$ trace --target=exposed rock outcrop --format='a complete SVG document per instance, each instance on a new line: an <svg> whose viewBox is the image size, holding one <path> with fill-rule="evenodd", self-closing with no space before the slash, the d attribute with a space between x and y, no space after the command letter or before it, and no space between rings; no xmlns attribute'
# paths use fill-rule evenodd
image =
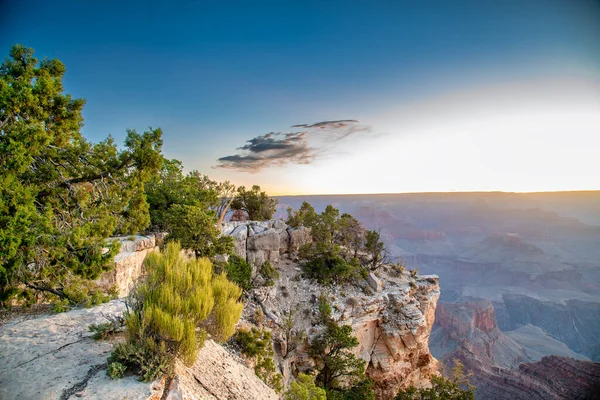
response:
<svg viewBox="0 0 600 400"><path fill-rule="evenodd" d="M477 300L464 303L439 303L436 312L436 322L432 336L432 351L436 357L450 360L454 357L453 352L458 349L463 348L486 365L492 366L515 367L523 361L530 361L523 348L502 333L498 328L492 303L486 300Z"/></svg>
<svg viewBox="0 0 600 400"><path fill-rule="evenodd" d="M498 368L491 370L476 370L474 382L477 386L476 397L481 400L570 400L574 399L587 400L600 400L600 363L578 360L571 358L559 356L547 356L537 362L521 364L517 369L510 369Z"/></svg>
<svg viewBox="0 0 600 400"><path fill-rule="evenodd" d="M525 295L505 294L503 298L504 304L509 317L509 323L516 328L523 325L530 324L540 327L554 338L565 343L573 351L584 354L594 361L600 361L600 307L600 303L587 302L576 300L567 300L562 304L545 301L541 301Z"/></svg>
<svg viewBox="0 0 600 400"><path fill-rule="evenodd" d="M439 303L436 315L436 322L431 337L431 351L447 367L451 367L453 359L459 359L474 376L471 380L477 387L476 394L477 399L528 399L593 399L599 393L600 375L600 364L556 356L544 357L538 362L522 363L533 359L539 361L538 352L530 352L506 335L497 328L493 305L488 300L472 301L454 304ZM515 337L522 336L522 333L514 332ZM533 341L532 335L524 340ZM534 342L541 346L545 345Z"/></svg>
<svg viewBox="0 0 600 400"><path fill-rule="evenodd" d="M112 380L106 376L107 358L112 348L112 342L93 340L87 328L90 324L105 322L104 315L122 313L125 306L119 301L114 301L89 309L76 310L61 314L48 315L24 321L9 322L0 327L0 398L5 400L16 399L150 399L155 400L163 398L170 399L278 399L277 395L259 379L252 371L241 364L221 346L208 339L192 367L177 366L175 377L166 388L164 380L144 384L134 377Z"/></svg>
<svg viewBox="0 0 600 400"><path fill-rule="evenodd" d="M437 374L438 363L429 353L428 342L434 318L436 304L440 294L437 276L422 276L412 277L408 272L400 273L383 266L372 279L380 290L375 292L365 280L360 287L349 286L341 287L325 287L299 277L300 267L289 260L282 260L278 267L281 277L276 286L257 291L254 303L248 303L244 314L250 319L255 311L253 307L261 307L269 319L270 326L274 331L274 337L280 349L287 345L279 329L283 318L290 309L296 309L296 331L308 333L308 343L323 330L319 316L317 298L321 293L327 296L333 310L332 316L339 324L351 326L360 344L352 351L367 362L366 374L374 380L377 399L392 399L398 390L412 385L419 386L427 385L432 374ZM278 362L284 374L284 380L288 382L291 376L313 367L305 342L293 354L283 357L279 354Z"/></svg>
<svg viewBox="0 0 600 400"><path fill-rule="evenodd" d="M155 236L145 236L137 235L131 238L112 238L108 240L118 239L121 243L120 252L114 257L114 269L104 273L100 277L96 282L102 288L107 289L116 288L118 296L122 297L126 296L132 283L143 273L143 262L146 256L149 252L157 250L156 240Z"/></svg>
<svg viewBox="0 0 600 400"><path fill-rule="evenodd" d="M297 252L301 246L311 242L310 229L303 227L295 228L289 227L281 220L272 220L270 221L227 222L222 225L221 230L222 234L232 236L234 240L234 252L236 254L255 266L259 266L266 261L273 263L277 263L282 255L287 253L291 254Z"/></svg>

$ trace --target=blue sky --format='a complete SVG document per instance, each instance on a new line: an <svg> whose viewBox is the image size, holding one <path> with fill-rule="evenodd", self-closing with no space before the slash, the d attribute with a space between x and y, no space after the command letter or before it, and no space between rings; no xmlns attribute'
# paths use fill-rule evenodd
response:
<svg viewBox="0 0 600 400"><path fill-rule="evenodd" d="M600 111L600 3L591 0L499 1L308 1L298 2L226 1L48 1L8 0L0 3L0 47L6 55L11 44L20 43L35 49L37 57L59 58L67 67L65 89L74 96L86 98L84 135L98 141L110 133L121 140L126 128L162 127L164 134L166 156L182 160L187 169L197 169L217 179L228 179L238 184L257 183L274 193L347 193L470 190L533 190L598 189L599 173L589 148L597 146L600 123L593 110ZM261 162L245 168L217 161L225 156L258 157ZM264 153L237 149L254 137L275 147ZM336 125L323 129L290 126L340 120L357 120L354 127ZM303 133L293 142L282 142L283 135L263 137L270 132ZM295 153L300 140L309 159L278 152L283 147ZM553 160L567 152L568 161L558 168ZM397 171L380 179L381 171ZM497 156L500 148L506 157Z"/></svg>

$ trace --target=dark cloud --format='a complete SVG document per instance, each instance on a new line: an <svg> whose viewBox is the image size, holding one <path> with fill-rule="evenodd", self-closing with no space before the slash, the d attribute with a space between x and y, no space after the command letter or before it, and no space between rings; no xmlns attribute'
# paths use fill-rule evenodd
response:
<svg viewBox="0 0 600 400"><path fill-rule="evenodd" d="M339 141L360 132L370 132L370 127L362 125L356 120L337 120L335 121L326 121L310 124L298 124L291 127L296 128L304 128L305 130L298 132L273 132L250 139L242 146L237 148L241 153L219 158L215 168L222 168L233 169L246 172L255 172L272 165L297 164L309 164L327 151L323 148L319 149L311 145L317 142L321 142L321 148L323 143Z"/></svg>
<svg viewBox="0 0 600 400"><path fill-rule="evenodd" d="M308 132L294 132L284 133L280 132L276 133L271 133L248 140L244 146L237 148L244 153L219 158L217 168L223 168L234 169L247 172L256 172L270 165L282 165L287 163L302 164L309 164L317 157L318 151L310 147L306 137Z"/></svg>
<svg viewBox="0 0 600 400"><path fill-rule="evenodd" d="M324 121L311 124L301 124L293 125L294 128L304 128L308 129L316 134L324 133L323 138L324 140L335 141L341 140L360 132L369 132L371 131L370 127L361 124L356 120L336 120L332 121Z"/></svg>
<svg viewBox="0 0 600 400"><path fill-rule="evenodd" d="M360 121L354 120L338 120L334 121L324 121L312 124L302 124L292 125L292 127L311 128L317 128L321 129L330 128L339 128L348 126L350 124L357 123Z"/></svg>

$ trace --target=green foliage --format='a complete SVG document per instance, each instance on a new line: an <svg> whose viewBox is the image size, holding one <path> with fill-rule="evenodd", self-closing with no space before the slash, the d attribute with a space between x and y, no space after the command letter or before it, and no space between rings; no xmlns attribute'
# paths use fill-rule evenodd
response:
<svg viewBox="0 0 600 400"><path fill-rule="evenodd" d="M179 244L169 242L164 253L151 253L146 257L145 266L147 273L130 294L127 304L129 309L125 316L125 322L127 329L127 343L119 344L113 353L112 360L121 362L145 380L151 380L164 373L171 373L175 357L179 357L188 365L194 362L197 351L202 344L207 333L211 333L218 340L225 341L232 335L242 311L243 304L238 301L242 290L223 275L213 275L212 265L207 258L187 260L181 253Z"/></svg>
<svg viewBox="0 0 600 400"><path fill-rule="evenodd" d="M251 288L252 278L252 265L250 264L244 259L234 254L230 256L228 261L225 267L225 271L227 275L228 279L234 282L244 290L248 290Z"/></svg>
<svg viewBox="0 0 600 400"><path fill-rule="evenodd" d="M119 362L111 362L108 366L107 371L107 375L112 379L119 379L123 377L125 372L126 372L127 368L126 366Z"/></svg>
<svg viewBox="0 0 600 400"><path fill-rule="evenodd" d="M233 252L233 238L229 236L221 236L216 224L215 213L198 205L173 204L169 209L166 219L171 231L167 237L167 241L174 242L179 242L183 248L190 249L195 252L196 257L213 257L219 254L229 254Z"/></svg>
<svg viewBox="0 0 600 400"><path fill-rule="evenodd" d="M366 378L356 383L352 386L342 389L338 388L329 390L326 392L328 400L375 400L374 384L372 380Z"/></svg>
<svg viewBox="0 0 600 400"><path fill-rule="evenodd" d="M304 260L303 269L306 276L323 284L341 284L356 281L367 274L358 257L364 243L364 229L357 220L347 213L340 216L339 210L330 205L320 214L316 214L313 207L305 201L299 210L294 213L288 209L288 223L293 226L303 225L311 229L312 242L303 246L300 250L300 257Z"/></svg>
<svg viewBox="0 0 600 400"><path fill-rule="evenodd" d="M172 354L170 354L164 342L158 342L151 338L147 338L142 341L135 343L132 342L120 343L114 349L109 360L109 364L116 362L126 366L126 370L138 375L141 381L149 382L157 379L164 375L170 376L173 373L174 359Z"/></svg>
<svg viewBox="0 0 600 400"><path fill-rule="evenodd" d="M383 258L384 245L380 238L380 232L373 230L369 230L365 232L365 250L369 257L369 264L373 267L378 266L381 262Z"/></svg>
<svg viewBox="0 0 600 400"><path fill-rule="evenodd" d="M231 205L231 209L245 211L248 215L248 219L253 221L270 220L275 212L275 207L277 204L277 200L269 197L265 192L261 191L260 186L254 185L250 191L247 191L244 186L240 186L237 190L237 194Z"/></svg>
<svg viewBox="0 0 600 400"><path fill-rule="evenodd" d="M331 318L332 312L332 308L328 300L326 295L322 293L319 297L318 300L318 307L320 315L323 321L326 322L330 320Z"/></svg>
<svg viewBox="0 0 600 400"><path fill-rule="evenodd" d="M281 374L277 373L273 357L273 352L271 340L271 332L264 330L259 330L253 327L251 330L241 329L235 335L233 341L239 346L242 353L248 357L255 360L255 374L269 386L277 392L281 391L283 387Z"/></svg>
<svg viewBox="0 0 600 400"><path fill-rule="evenodd" d="M249 358L253 358L259 355L266 355L271 345L271 332L267 330L259 330L253 327L249 330L245 329L239 329L233 338L233 342L239 347L241 352Z"/></svg>
<svg viewBox="0 0 600 400"><path fill-rule="evenodd" d="M364 379L365 361L356 357L350 350L358 345L358 340L352 334L352 327L347 325L341 326L335 322L330 320L325 323L326 327L324 332L314 338L309 347L309 353L315 361L318 372L316 379L316 383L328 392L335 389L343 390L345 385L351 387Z"/></svg>
<svg viewBox="0 0 600 400"><path fill-rule="evenodd" d="M58 313L69 311L71 308L69 301L66 299L57 299L52 305L52 311Z"/></svg>
<svg viewBox="0 0 600 400"><path fill-rule="evenodd" d="M302 247L300 254L305 261L302 266L305 276L308 278L317 280L319 283L327 285L332 284L341 284L353 282L364 275L361 271L363 269L356 258L346 261L339 253L339 248L334 246L330 251L319 252L318 247L313 247L312 243Z"/></svg>
<svg viewBox="0 0 600 400"><path fill-rule="evenodd" d="M299 209L295 213L290 206L287 210L288 218L286 224L289 226L296 228L302 226L308 227L312 227L316 225L319 217L310 203L304 201Z"/></svg>
<svg viewBox="0 0 600 400"><path fill-rule="evenodd" d="M45 59L38 63L31 50L17 44L10 51L10 56L0 67L0 302L12 299L32 300L31 292L50 293L75 304L65 289L76 279L93 280L113 266L112 260L119 248L115 242L107 243L105 238L118 234L131 234L145 228L149 223L148 205L143 191L144 185L161 165L161 129L150 129L142 134L128 129L123 149L119 150L111 136L95 145L81 136L83 99L75 99L63 92L62 80L66 70L61 61Z"/></svg>
<svg viewBox="0 0 600 400"><path fill-rule="evenodd" d="M92 337L96 340L104 339L108 337L114 333L113 326L110 322L106 322L98 324L92 324L88 326L88 331L93 333Z"/></svg>
<svg viewBox="0 0 600 400"><path fill-rule="evenodd" d="M283 387L282 379L283 379L282 375L276 372L276 368L272 355L265 357L257 356L255 368L254 369L257 376L270 387L278 393L282 391Z"/></svg>
<svg viewBox="0 0 600 400"><path fill-rule="evenodd" d="M265 261L258 269L257 277L262 280L262 286L273 286L280 276L279 272L273 267L269 261Z"/></svg>
<svg viewBox="0 0 600 400"><path fill-rule="evenodd" d="M455 359L448 378L437 376L431 378L432 387L418 389L414 387L409 387L408 389L400 391L395 398L395 400L475 400L475 386L470 383L469 379L473 374L464 374L464 366L459 360Z"/></svg>
<svg viewBox="0 0 600 400"><path fill-rule="evenodd" d="M284 400L326 400L327 396L325 390L316 386L313 379L310 375L299 373L297 381L291 382L290 389L284 394Z"/></svg>
<svg viewBox="0 0 600 400"><path fill-rule="evenodd" d="M167 241L178 241L183 248L194 250L196 257L207 257L211 258L219 254L230 254L233 250L233 239L228 236L221 236L218 226L233 198L234 187L228 182L219 183L211 180L197 171L193 171L187 175L183 175L181 161L163 159L161 171L149 181L146 187L146 194L150 208L150 213L153 230L168 231Z"/></svg>

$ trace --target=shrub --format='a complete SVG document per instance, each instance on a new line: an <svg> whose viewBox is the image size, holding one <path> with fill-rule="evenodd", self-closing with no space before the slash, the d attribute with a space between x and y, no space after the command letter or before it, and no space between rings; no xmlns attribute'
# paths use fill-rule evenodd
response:
<svg viewBox="0 0 600 400"><path fill-rule="evenodd" d="M271 219L275 211L278 200L270 198L265 192L261 191L260 186L254 185L251 190L247 191L244 186L238 187L236 196L231 204L231 208L234 210L242 210L248 214L248 219L254 221L267 220Z"/></svg>
<svg viewBox="0 0 600 400"><path fill-rule="evenodd" d="M108 365L107 371L107 375L112 379L119 379L123 377L125 372L126 372L127 368L126 366L119 362L113 362Z"/></svg>
<svg viewBox="0 0 600 400"><path fill-rule="evenodd" d="M123 317L119 316L104 316L108 321L98 324L92 324L88 326L88 331L93 332L92 337L96 340L100 340L105 339L110 336L120 331L123 327L125 322Z"/></svg>
<svg viewBox="0 0 600 400"><path fill-rule="evenodd" d="M261 278L263 286L273 286L280 276L279 272L275 269L269 261L264 261L258 269L257 277Z"/></svg>
<svg viewBox="0 0 600 400"><path fill-rule="evenodd" d="M152 380L163 374L171 374L175 358L179 357L188 365L193 363L207 333L212 334L217 340L226 341L234 332L236 323L241 315L243 304L238 301L242 290L223 275L213 275L212 265L207 258L186 260L180 251L180 246L176 243L169 243L164 253L151 253L146 257L145 266L147 273L131 292L127 302L128 310L125 315L125 322L127 330L127 342L118 345L112 355L110 360L120 362L144 380Z"/></svg>
<svg viewBox="0 0 600 400"><path fill-rule="evenodd" d="M251 289L252 275L252 271L253 269L251 264L241 257L236 255L230 255L228 262L225 266L225 271L228 279L235 283L245 291Z"/></svg>
<svg viewBox="0 0 600 400"><path fill-rule="evenodd" d="M303 257L307 260L303 265L303 271L307 277L318 281L319 283L327 285L332 284L341 284L350 282L355 280L364 274L361 273L362 268L357 259L347 261L335 252L331 253L324 252L319 254L309 255L304 250ZM312 246L310 244L306 246Z"/></svg>
<svg viewBox="0 0 600 400"><path fill-rule="evenodd" d="M316 386L312 377L308 375L300 373L297 380L291 383L290 388L284 395L284 400L326 400L326 394L325 390Z"/></svg>
<svg viewBox="0 0 600 400"><path fill-rule="evenodd" d="M277 392L282 390L282 375L276 372L276 368L273 359L273 352L271 340L271 332L266 330L259 330L253 327L251 330L243 329L238 330L233 340L240 348L241 352L248 357L255 360L255 373L260 379Z"/></svg>
<svg viewBox="0 0 600 400"><path fill-rule="evenodd" d="M455 359L448 378L439 376L432 376L431 380L432 386L429 388L416 389L415 387L410 387L405 390L401 390L394 399L396 400L422 400L429 399L452 400L475 400L475 386L471 384L469 380L472 375L471 373L464 374L464 366L459 360Z"/></svg>
<svg viewBox="0 0 600 400"><path fill-rule="evenodd" d="M271 332L267 330L259 330L253 327L249 330L245 329L239 329L233 338L233 342L239 346L241 352L249 358L253 358L260 354L266 354L267 350L271 344Z"/></svg>

